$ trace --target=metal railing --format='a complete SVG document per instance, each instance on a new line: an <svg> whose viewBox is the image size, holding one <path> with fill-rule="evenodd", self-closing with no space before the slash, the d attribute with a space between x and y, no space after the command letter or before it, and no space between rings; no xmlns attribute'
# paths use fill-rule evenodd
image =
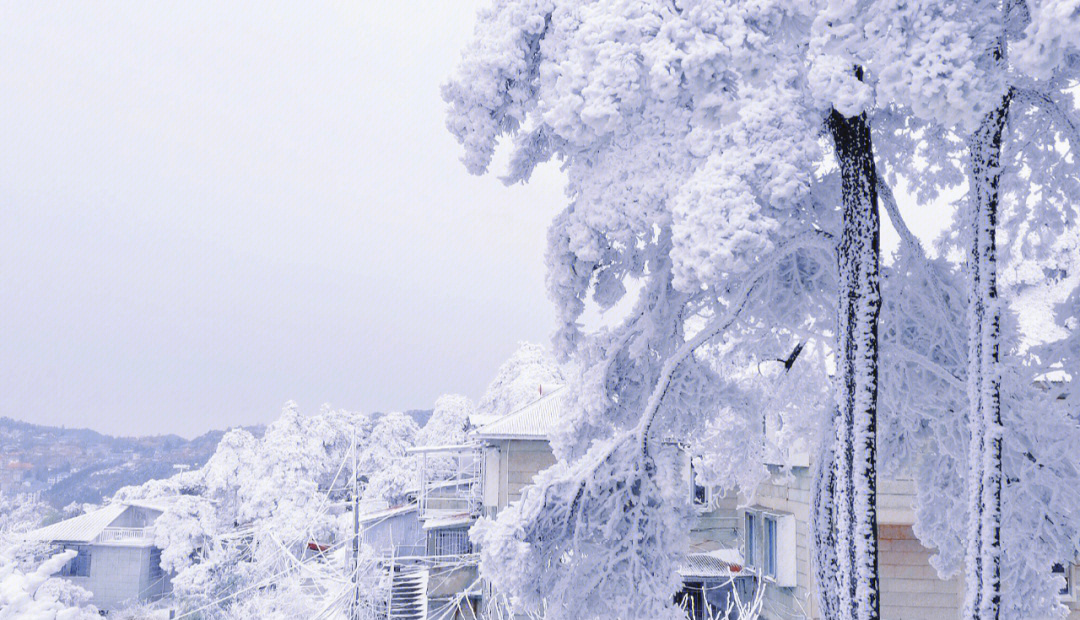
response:
<svg viewBox="0 0 1080 620"><path fill-rule="evenodd" d="M478 513L482 504L483 490L483 461L482 454L478 447L469 445L448 447L421 452L419 515L421 519L449 515L472 514Z"/></svg>
<svg viewBox="0 0 1080 620"><path fill-rule="evenodd" d="M472 546L466 529L453 529L436 531L432 533L432 555L437 556L451 556L466 555L472 553Z"/></svg>
<svg viewBox="0 0 1080 620"><path fill-rule="evenodd" d="M98 535L97 542L131 542L148 540L152 539L152 531L148 528L116 527L107 527Z"/></svg>

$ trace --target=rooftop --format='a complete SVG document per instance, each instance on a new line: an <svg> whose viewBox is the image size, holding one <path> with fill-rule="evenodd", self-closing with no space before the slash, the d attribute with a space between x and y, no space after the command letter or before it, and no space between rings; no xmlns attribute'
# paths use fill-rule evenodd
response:
<svg viewBox="0 0 1080 620"><path fill-rule="evenodd" d="M562 414L563 405L568 392L564 386L557 386L547 394L523 407L493 422L484 425L476 430L476 436L482 439L523 439L538 440L547 439L551 431L555 429Z"/></svg>

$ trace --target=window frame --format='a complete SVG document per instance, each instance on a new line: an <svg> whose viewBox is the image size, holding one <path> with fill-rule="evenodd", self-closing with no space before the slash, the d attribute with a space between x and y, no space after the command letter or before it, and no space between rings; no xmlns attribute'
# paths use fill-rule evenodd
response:
<svg viewBox="0 0 1080 620"><path fill-rule="evenodd" d="M744 550L744 561L747 567L754 568L760 577L774 582L780 579L780 557L781 521L791 516L759 508L745 510L743 520Z"/></svg>
<svg viewBox="0 0 1080 620"><path fill-rule="evenodd" d="M757 553L759 548L758 533L759 527L757 523L760 518L760 514L753 511L746 511L744 519L745 555L746 564L751 567L757 567L758 563Z"/></svg>
<svg viewBox="0 0 1080 620"><path fill-rule="evenodd" d="M1073 585L1071 565L1065 562L1060 562L1052 565L1051 570L1053 574L1060 574L1065 580L1065 587L1058 592L1058 599L1065 601L1076 601L1075 594Z"/></svg>
<svg viewBox="0 0 1080 620"><path fill-rule="evenodd" d="M761 548L762 556L762 572L765 577L775 579L777 574L777 566L778 554L777 550L778 534L778 520L776 516L763 514L761 518L762 524L761 530L762 540Z"/></svg>

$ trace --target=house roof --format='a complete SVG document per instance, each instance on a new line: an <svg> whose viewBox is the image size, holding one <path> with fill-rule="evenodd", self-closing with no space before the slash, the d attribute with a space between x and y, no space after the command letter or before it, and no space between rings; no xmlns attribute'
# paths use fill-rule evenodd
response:
<svg viewBox="0 0 1080 620"><path fill-rule="evenodd" d="M476 519L475 515L468 513L457 513L459 514L447 515L439 518L429 519L424 522L423 529L426 530L461 527L465 525L471 525Z"/></svg>
<svg viewBox="0 0 1080 620"><path fill-rule="evenodd" d="M411 512L415 512L418 508L417 503L412 503L368 513L363 513L359 514L358 519L361 524L366 524L388 518Z"/></svg>
<svg viewBox="0 0 1080 620"><path fill-rule="evenodd" d="M730 549L721 549L706 553L696 553L687 555L683 561L678 571L679 575L684 578L691 577L727 577L740 573L742 569L741 555L738 551Z"/></svg>
<svg viewBox="0 0 1080 620"><path fill-rule="evenodd" d="M547 439L551 431L555 429L561 416L567 390L562 386L558 386L546 395L495 421L484 425L477 429L476 434L479 438L494 439Z"/></svg>
<svg viewBox="0 0 1080 620"><path fill-rule="evenodd" d="M25 538L29 540L44 541L59 541L88 543L94 541L102 531L112 523L130 507L126 503L113 503L85 514L25 533Z"/></svg>

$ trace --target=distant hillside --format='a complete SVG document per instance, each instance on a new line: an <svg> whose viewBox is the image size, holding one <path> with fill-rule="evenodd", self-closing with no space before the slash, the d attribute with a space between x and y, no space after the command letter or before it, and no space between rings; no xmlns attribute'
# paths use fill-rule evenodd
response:
<svg viewBox="0 0 1080 620"><path fill-rule="evenodd" d="M37 425L8 418L0 418L0 490L7 493L40 492L46 501L58 508L75 501L97 503L123 486L142 483L151 479L169 477L181 469L201 467L213 453L224 431L212 431L190 440L174 435L139 437L114 437L86 429L74 429ZM262 435L264 426L247 427L253 434Z"/></svg>
<svg viewBox="0 0 1080 620"><path fill-rule="evenodd" d="M404 411L404 414L414 419L415 422L422 428L430 418L433 412L433 409L417 409L415 410L410 410Z"/></svg>

